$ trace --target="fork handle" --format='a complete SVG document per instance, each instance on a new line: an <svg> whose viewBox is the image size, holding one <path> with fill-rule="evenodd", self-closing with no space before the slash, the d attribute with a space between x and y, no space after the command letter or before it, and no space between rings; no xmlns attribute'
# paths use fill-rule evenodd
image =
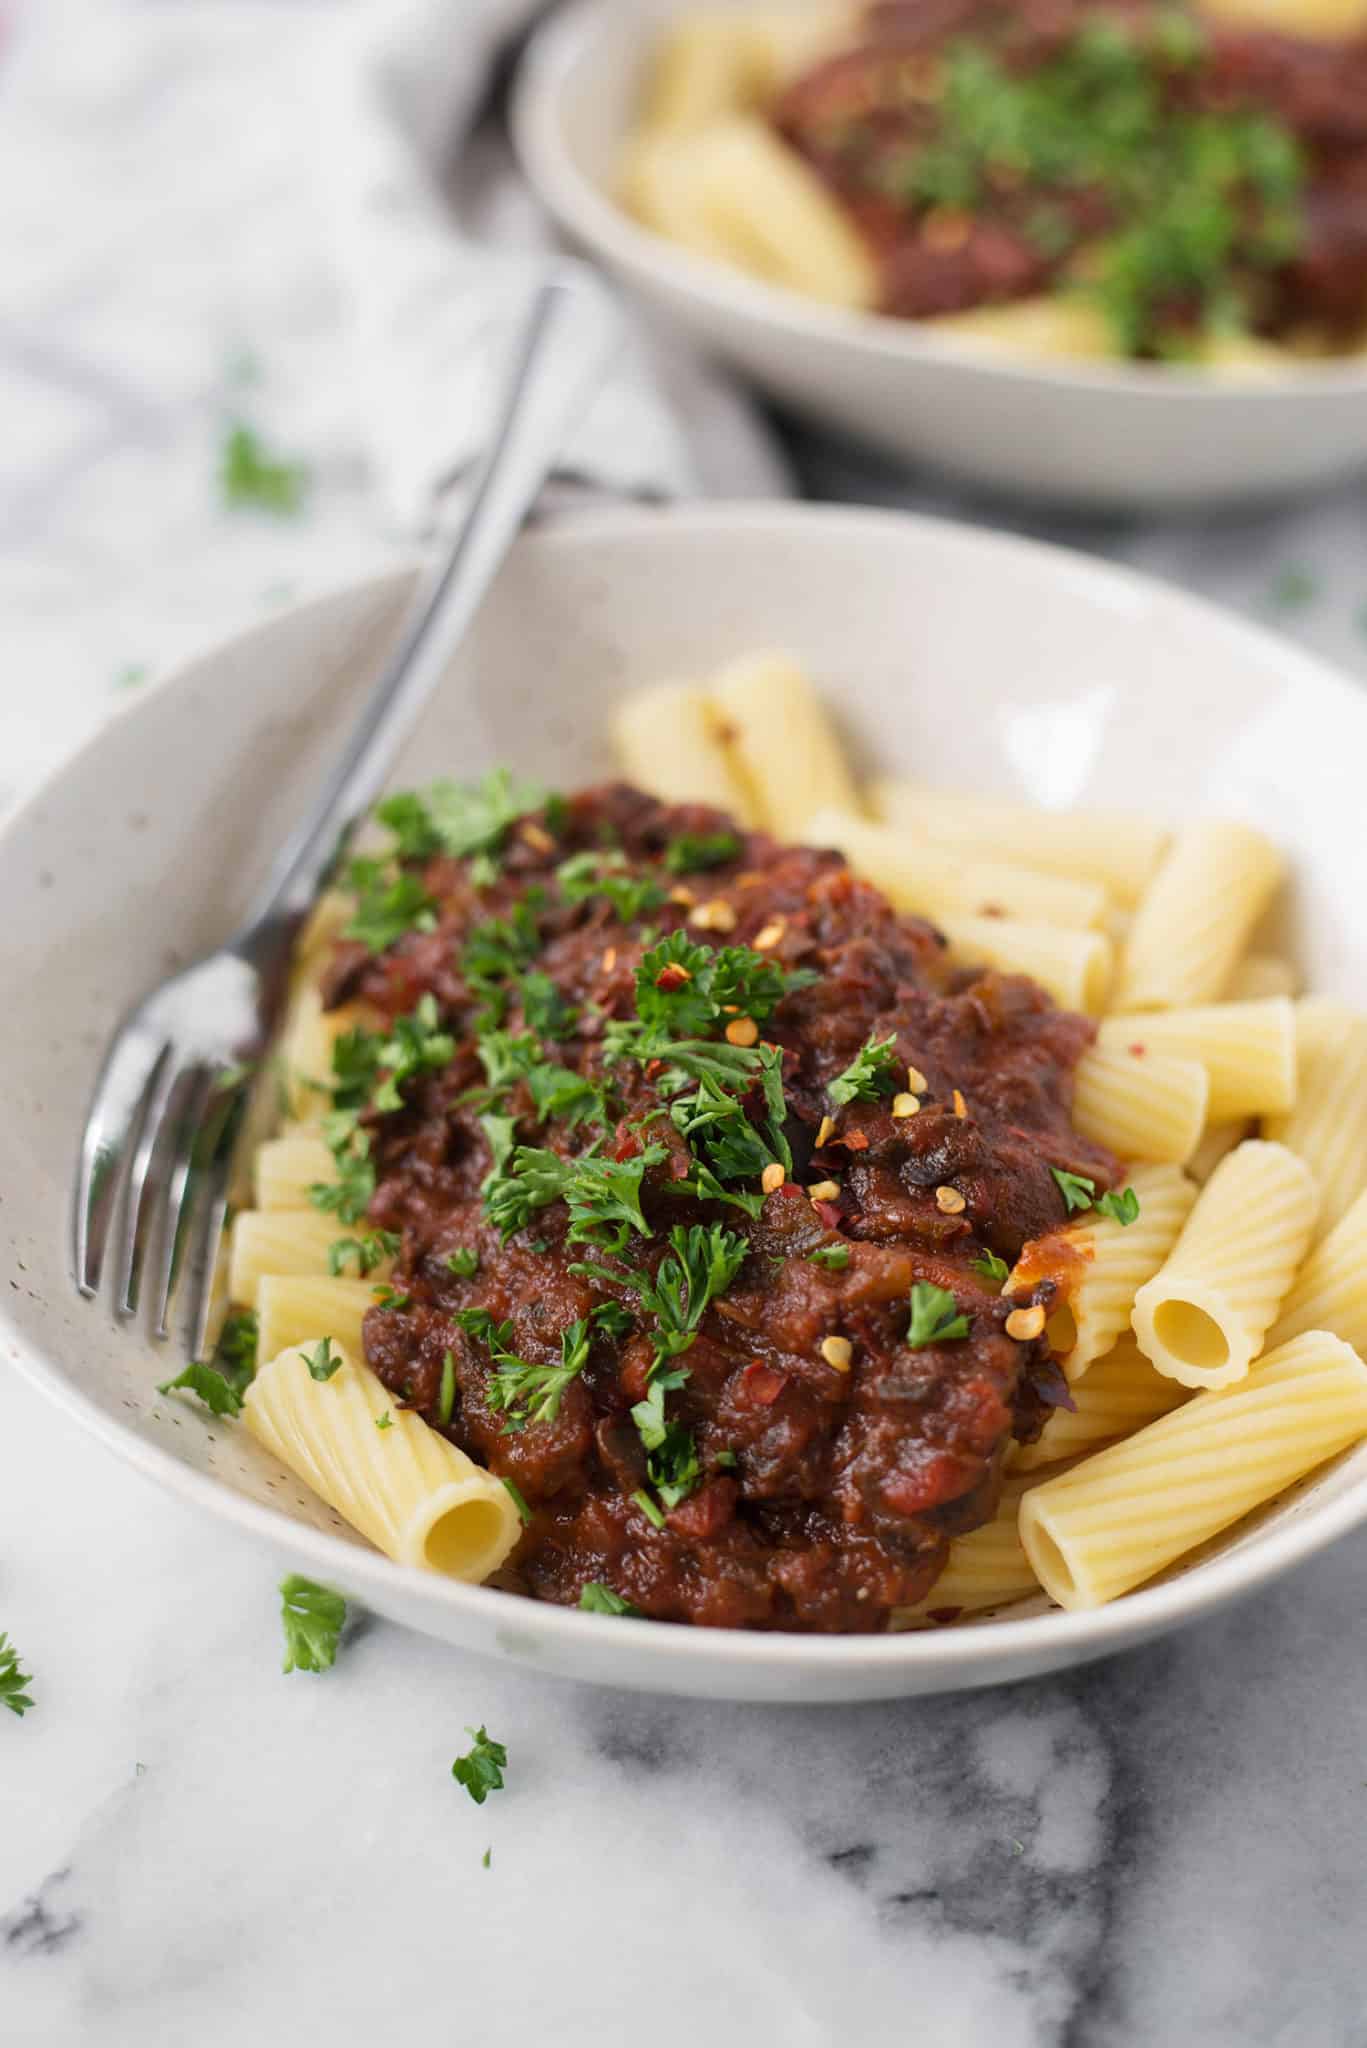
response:
<svg viewBox="0 0 1367 2048"><path fill-rule="evenodd" d="M317 799L283 849L248 920L244 938L256 954L264 940L288 941L337 866L353 834L382 791L399 752L440 681L565 443L569 427L604 371L622 336L621 321L607 295L561 276L541 284L532 301L498 405L495 431L480 465L470 501L453 540L422 577L404 620L398 644Z"/></svg>

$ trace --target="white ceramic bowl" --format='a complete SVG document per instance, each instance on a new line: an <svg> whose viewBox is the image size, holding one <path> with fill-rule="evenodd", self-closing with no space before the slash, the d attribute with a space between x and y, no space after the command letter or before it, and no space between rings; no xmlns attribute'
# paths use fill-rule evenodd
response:
<svg viewBox="0 0 1367 2048"><path fill-rule="evenodd" d="M0 1205L9 1286L0 1293L0 1325L14 1363L122 1456L302 1570L401 1620L475 1650L505 1654L554 1673L686 1693L787 1701L910 1694L1017 1679L1133 1644L1255 1588L1367 1516L1367 1448L1184 1571L1097 1613L1026 1612L945 1632L870 1639L739 1634L590 1616L397 1567L364 1547L240 1431L155 1392L167 1355L75 1293L66 1262L68 1186L80 1121L101 1048L119 1011L173 965L227 934L359 698L407 586L393 574L277 618L210 655L121 714L9 823L0 839L7 1001L0 1009L0 1063L6 1098ZM1039 545L932 522L844 510L711 507L597 519L522 541L406 760L408 778L477 771L498 758L568 787L603 773L603 714L620 691L667 674L698 675L744 648L787 644L818 677L862 765L906 769L950 786L995 788L1054 805L1115 801L1253 815L1286 846L1298 877L1291 934L1312 986L1367 1001L1361 906L1367 899L1367 842L1361 828L1367 698L1281 642L1155 584Z"/></svg>
<svg viewBox="0 0 1367 2048"><path fill-rule="evenodd" d="M542 29L524 61L515 102L515 130L525 171L565 230L656 309L789 405L889 450L993 489L1106 508L1168 507L1305 490L1367 465L1367 358L1308 364L1266 379L1225 381L1175 367L1039 363L969 350L908 321L838 311L695 256L636 224L611 197L615 176L659 25L691 0L581 0Z"/></svg>

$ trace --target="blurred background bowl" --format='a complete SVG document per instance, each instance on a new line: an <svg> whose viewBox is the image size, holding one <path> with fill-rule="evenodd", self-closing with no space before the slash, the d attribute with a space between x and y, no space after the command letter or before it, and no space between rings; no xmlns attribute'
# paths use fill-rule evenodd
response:
<svg viewBox="0 0 1367 2048"><path fill-rule="evenodd" d="M1221 376L1169 365L1043 362L951 342L910 321L837 310L694 255L637 224L613 196L623 152L662 24L689 10L680 0L584 0L552 18L526 53L514 98L514 130L525 172L566 233L665 318L737 366L767 393L810 418L847 430L873 446L1000 492L1104 510L1162 510L1304 492L1367 467L1367 356Z"/></svg>

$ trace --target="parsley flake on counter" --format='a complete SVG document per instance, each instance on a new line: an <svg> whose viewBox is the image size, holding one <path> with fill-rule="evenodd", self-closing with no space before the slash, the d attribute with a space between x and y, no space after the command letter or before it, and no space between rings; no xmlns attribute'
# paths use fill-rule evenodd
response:
<svg viewBox="0 0 1367 2048"><path fill-rule="evenodd" d="M881 1040L869 1040L845 1069L828 1084L827 1093L832 1105L844 1106L855 1100L875 1100L896 1092L903 1067L895 1050L895 1038L890 1036Z"/></svg>
<svg viewBox="0 0 1367 2048"><path fill-rule="evenodd" d="M323 1672L334 1665L339 1638L347 1615L347 1603L341 1595L302 1576L290 1575L281 1582L282 1618L286 1647L283 1671Z"/></svg>
<svg viewBox="0 0 1367 2048"><path fill-rule="evenodd" d="M930 1283L916 1282L910 1290L910 1320L906 1338L907 1347L916 1350L935 1344L966 1338L970 1334L971 1319L960 1311L952 1293Z"/></svg>
<svg viewBox="0 0 1367 2048"><path fill-rule="evenodd" d="M232 508L248 507L267 511L279 516L294 516L300 511L309 485L309 471L302 463L283 460L270 454L260 437L246 424L239 422L229 428L220 457L220 484L225 503Z"/></svg>
<svg viewBox="0 0 1367 2048"><path fill-rule="evenodd" d="M0 1702L20 1719L34 1704L25 1688L32 1683L32 1677L20 1668L18 1652L11 1646L6 1633L0 1633Z"/></svg>
<svg viewBox="0 0 1367 2048"><path fill-rule="evenodd" d="M490 1792L505 1788L504 1774L508 1761L506 1747L488 1736L486 1729L482 1724L478 1730L467 1726L467 1731L474 1738L469 1752L454 1761L451 1768L453 1778L465 1788L474 1803L482 1805Z"/></svg>
<svg viewBox="0 0 1367 2048"><path fill-rule="evenodd" d="M582 1587L578 1604L582 1611L615 1616L639 1615L640 1610L603 1582L588 1582Z"/></svg>
<svg viewBox="0 0 1367 2048"><path fill-rule="evenodd" d="M1287 565L1275 577L1268 591L1268 602L1274 608L1280 610L1301 609L1312 601L1318 592L1318 581L1309 570L1299 565Z"/></svg>

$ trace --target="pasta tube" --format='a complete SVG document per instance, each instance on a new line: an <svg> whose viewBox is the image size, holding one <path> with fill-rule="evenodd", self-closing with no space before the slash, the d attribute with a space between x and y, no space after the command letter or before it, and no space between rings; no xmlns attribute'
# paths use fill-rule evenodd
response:
<svg viewBox="0 0 1367 2048"><path fill-rule="evenodd" d="M1294 996L1298 992L1299 978L1292 964L1281 956L1265 953L1250 953L1237 963L1224 992L1224 1001L1254 1001L1276 996Z"/></svg>
<svg viewBox="0 0 1367 2048"><path fill-rule="evenodd" d="M1116 357L1117 349L1108 324L1100 310L1079 299L1046 295L926 317L919 324L932 333L991 350L1002 350L1012 356L1047 360L1070 359L1095 360Z"/></svg>
<svg viewBox="0 0 1367 2048"><path fill-rule="evenodd" d="M627 152L621 174L622 202L642 225L706 259L726 263L734 262L734 251L712 221L700 191L697 170L699 150L706 145L693 138L681 139L670 132L644 132L633 140Z"/></svg>
<svg viewBox="0 0 1367 2048"><path fill-rule="evenodd" d="M342 1348L363 1358L362 1319L377 1299L373 1280L292 1275L265 1275L257 1282L258 1356L272 1358L289 1347L304 1343L314 1331L325 1330Z"/></svg>
<svg viewBox="0 0 1367 2048"><path fill-rule="evenodd" d="M1265 1135L1291 1148L1313 1168L1321 1190L1320 1231L1330 1230L1367 1185L1367 1021L1336 1002L1311 998L1295 1005L1301 1085L1293 1107L1284 1116L1269 1117L1264 1124Z"/></svg>
<svg viewBox="0 0 1367 2048"><path fill-rule="evenodd" d="M1178 835L1141 902L1124 946L1112 1006L1118 1012L1158 1010L1213 1001L1225 986L1253 928L1282 879L1283 861L1273 844L1252 827L1229 821L1210 820L1189 824Z"/></svg>
<svg viewBox="0 0 1367 2048"><path fill-rule="evenodd" d="M1094 1016L1101 1008L1111 976L1113 956L1111 942L1101 933L986 917L954 916L936 918L957 957L966 964L985 964L1002 972L1029 975L1062 1006Z"/></svg>
<svg viewBox="0 0 1367 2048"><path fill-rule="evenodd" d="M253 1162L255 1204L259 1210L296 1210L309 1208L309 1187L336 1182L337 1168L332 1152L320 1138L311 1134L276 1137L257 1146Z"/></svg>
<svg viewBox="0 0 1367 2048"><path fill-rule="evenodd" d="M1209 1004L1134 1016L1114 1016L1103 1019L1098 1032L1099 1044L1113 1050L1136 1050L1140 1058L1149 1053L1202 1061L1211 1080L1207 1114L1213 1123L1288 1110L1296 1101L1299 1075L1295 1007L1283 996L1258 1001Z"/></svg>
<svg viewBox="0 0 1367 2048"><path fill-rule="evenodd" d="M1128 1226L1098 1210L1065 1231L1027 1245L1002 1291L1008 1294L1031 1285L1050 1268L1051 1247L1065 1247L1063 1280L1066 1293L1045 1324L1049 1342L1070 1381L1081 1377L1092 1362L1107 1353L1126 1326L1139 1288L1156 1274L1175 1245L1198 1192L1177 1165L1136 1165L1129 1179L1139 1203L1139 1215Z"/></svg>
<svg viewBox="0 0 1367 2048"><path fill-rule="evenodd" d="M1298 38L1349 39L1367 31L1367 0L1201 0L1201 11L1221 21Z"/></svg>
<svg viewBox="0 0 1367 2048"><path fill-rule="evenodd" d="M755 86L752 28L745 14L740 12L701 11L684 14L662 39L646 97L645 118L647 130L674 136L694 134L749 103Z"/></svg>
<svg viewBox="0 0 1367 2048"><path fill-rule="evenodd" d="M1095 1045L1082 1056L1075 1070L1072 1120L1077 1131L1123 1158L1183 1164L1198 1147L1207 1117L1209 1082L1206 1067L1190 1059L1136 1055L1132 1048Z"/></svg>
<svg viewBox="0 0 1367 2048"><path fill-rule="evenodd" d="M1187 1389L1156 1371L1140 1351L1131 1333L1124 1334L1107 1356L1097 1359L1070 1388L1075 1409L1054 1409L1035 1443L1017 1447L1012 1463L1013 1471L1026 1472L1087 1453L1112 1440L1125 1437L1192 1398Z"/></svg>
<svg viewBox="0 0 1367 2048"><path fill-rule="evenodd" d="M1021 1544L1018 1524L1020 1503L1028 1481L1012 1476L1004 1482L993 1520L951 1541L946 1567L923 1600L915 1606L896 1612L893 1627L904 1628L951 1620L966 1612L979 1613L1039 1593L1039 1582Z"/></svg>
<svg viewBox="0 0 1367 2048"><path fill-rule="evenodd" d="M886 893L897 908L937 919L948 916L1004 918L1081 930L1102 924L1106 897L1100 885L1075 882L1013 866L967 859L906 833L867 822L850 812L827 808L806 817L800 835L809 844L837 846L856 869Z"/></svg>
<svg viewBox="0 0 1367 2048"><path fill-rule="evenodd" d="M397 1562L473 1582L486 1578L505 1561L520 1535L520 1516L507 1488L419 1418L400 1408L378 1377L352 1355L331 1346L341 1362L327 1380L314 1379L305 1360L323 1339L284 1351L259 1371L244 1400L243 1418L251 1433L374 1545Z"/></svg>
<svg viewBox="0 0 1367 2048"><path fill-rule="evenodd" d="M1021 1503L1020 1526L1025 1552L1051 1599L1070 1610L1098 1606L1133 1588L1270 1500L1299 1478L1367 1435L1367 1368L1347 1344L1325 1332L1309 1332L1261 1358L1236 1387L1200 1395L1126 1439L1030 1489Z"/></svg>
<svg viewBox="0 0 1367 2048"><path fill-rule="evenodd" d="M667 802L701 802L730 812L748 825L756 821L750 792L737 776L718 737L716 713L706 690L684 683L631 692L614 708L609 727L611 744L624 777Z"/></svg>
<svg viewBox="0 0 1367 2048"><path fill-rule="evenodd" d="M1310 1253L1285 1300L1278 1320L1269 1337L1269 1344L1278 1345L1311 1329L1329 1330L1362 1353L1367 1353L1367 1194L1365 1190Z"/></svg>
<svg viewBox="0 0 1367 2048"><path fill-rule="evenodd" d="M1191 1387L1219 1388L1241 1379L1259 1352L1309 1244L1319 1201L1314 1176L1301 1160L1283 1146L1250 1140L1230 1153L1209 1178L1164 1266L1137 1291L1131 1321L1141 1349L1160 1371Z"/></svg>
<svg viewBox="0 0 1367 2048"><path fill-rule="evenodd" d="M335 1217L312 1210L242 1211L232 1225L228 1275L228 1298L244 1306L256 1308L261 1280L268 1275L323 1277L328 1274L328 1252L334 1242L348 1234L348 1228ZM371 1278L377 1282L387 1279L392 1271L393 1260L385 1258L374 1267Z"/></svg>
<svg viewBox="0 0 1367 2048"><path fill-rule="evenodd" d="M740 115L715 123L699 141L696 172L700 195L709 217L745 269L816 300L851 310L864 310L874 305L879 287L874 259L854 225L814 172L758 118Z"/></svg>
<svg viewBox="0 0 1367 2048"><path fill-rule="evenodd" d="M1124 906L1136 904L1153 876L1171 835L1168 827L1143 815L1104 811L1045 812L1026 804L927 789L899 779L875 781L870 793L873 815L899 829L915 832L968 856L1027 866L1071 879L1082 878L1099 883Z"/></svg>
<svg viewBox="0 0 1367 2048"><path fill-rule="evenodd" d="M292 1120L309 1125L319 1125L330 1106L330 1094L333 1078L333 1049L338 1039L355 1028L375 1029L385 1021L371 1005L356 1003L325 1011L318 986L309 984L300 987L290 1007L280 1038L279 1052L284 1074L284 1091L288 1113Z"/></svg>
<svg viewBox="0 0 1367 2048"><path fill-rule="evenodd" d="M740 779L754 792L760 824L780 838L797 838L810 813L826 806L854 810L858 796L838 736L809 678L790 658L780 654L762 654L737 661L712 678L710 691L723 741Z"/></svg>

